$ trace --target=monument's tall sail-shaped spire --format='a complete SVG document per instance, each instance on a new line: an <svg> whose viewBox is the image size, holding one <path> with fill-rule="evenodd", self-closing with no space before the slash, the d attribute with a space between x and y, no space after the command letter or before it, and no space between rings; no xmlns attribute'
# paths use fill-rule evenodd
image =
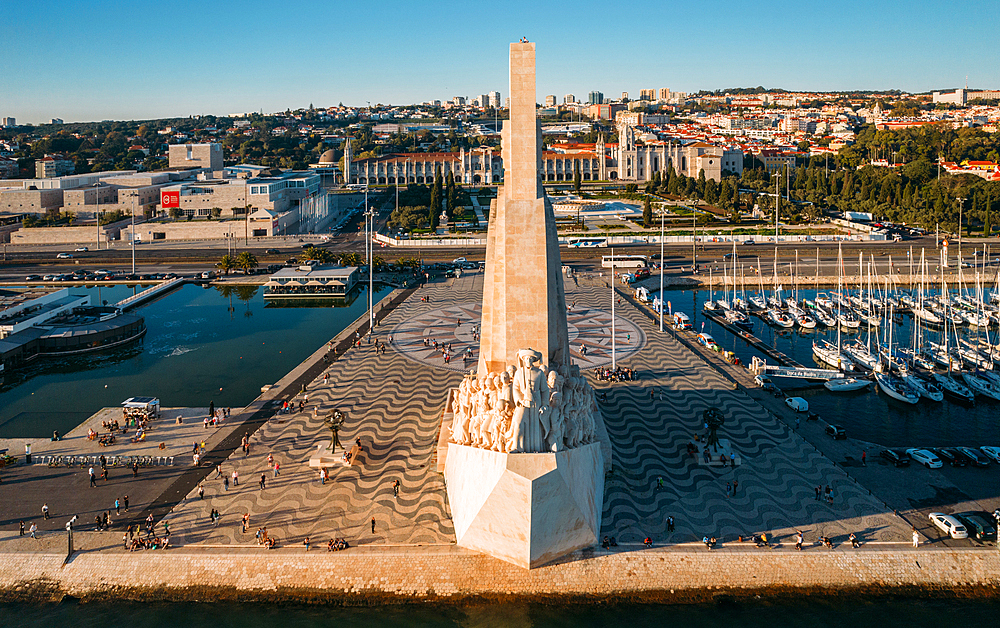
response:
<svg viewBox="0 0 1000 628"><path fill-rule="evenodd" d="M552 366L569 366L570 360L567 331L565 298L554 213L543 189L539 172L541 161L541 132L536 116L535 43L510 43L510 119L504 122L502 134L504 170L504 181L492 206L489 221L484 289L479 372L502 371L507 365L517 363L517 350L531 347L541 352L545 363Z"/></svg>

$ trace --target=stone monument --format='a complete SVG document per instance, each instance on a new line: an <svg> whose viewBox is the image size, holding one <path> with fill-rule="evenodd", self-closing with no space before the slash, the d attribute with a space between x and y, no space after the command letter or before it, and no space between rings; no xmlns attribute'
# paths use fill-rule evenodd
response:
<svg viewBox="0 0 1000 628"><path fill-rule="evenodd" d="M593 390L570 360L565 299L554 214L538 173L541 160L541 130L536 118L535 45L524 41L510 45L510 118L502 127L504 182L492 204L488 230L479 363L476 373L468 375L448 400L452 419L445 471L449 499L458 543L527 568L542 565L570 552L596 544L600 532L606 460L610 461L611 450Z"/></svg>

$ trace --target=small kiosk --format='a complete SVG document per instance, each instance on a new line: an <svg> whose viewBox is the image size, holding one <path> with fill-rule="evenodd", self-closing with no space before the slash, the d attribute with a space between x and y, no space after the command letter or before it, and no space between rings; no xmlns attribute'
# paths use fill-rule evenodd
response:
<svg viewBox="0 0 1000 628"><path fill-rule="evenodd" d="M160 412L160 403L159 399L151 397L133 397L122 402L123 410L123 419L128 426L130 420L137 424L142 421L146 421L159 418Z"/></svg>

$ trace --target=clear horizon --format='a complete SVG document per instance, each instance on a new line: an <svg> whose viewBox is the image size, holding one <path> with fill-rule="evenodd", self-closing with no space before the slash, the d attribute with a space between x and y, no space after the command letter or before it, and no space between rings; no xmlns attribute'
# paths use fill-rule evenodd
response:
<svg viewBox="0 0 1000 628"><path fill-rule="evenodd" d="M625 90L634 98L646 88L689 92L755 86L801 91L899 90L914 93L968 86L986 89L1000 88L1000 69L992 55L960 48L962 42L991 42L996 20L983 19L983 7L922 0L873 4L850 0L833 8L774 0L749 5L728 0L668 4L642 0L617 8L593 2L574 5L573 10L515 0L498 9L489 3L445 1L429 10L393 0L377 5L332 5L306 0L284 8L277 16L273 4L252 0L238 6L178 0L166 12L162 3L139 0L124 10L115 2L97 1L57 6L23 3L10 6L0 31L8 51L0 72L0 116L35 125L59 117L66 121L135 120L280 110L317 106L415 103L499 91L507 97L507 46L521 37L537 42L538 96L574 94L582 101L592 89L616 99ZM9 51L22 51L15 62Z"/></svg>

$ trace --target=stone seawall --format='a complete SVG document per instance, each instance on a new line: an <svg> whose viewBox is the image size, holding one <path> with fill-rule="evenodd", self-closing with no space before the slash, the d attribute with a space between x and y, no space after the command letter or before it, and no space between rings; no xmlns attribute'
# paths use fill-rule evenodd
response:
<svg viewBox="0 0 1000 628"><path fill-rule="evenodd" d="M817 550L802 552L770 551L747 548L709 552L674 548L608 553L590 550L590 558L578 554L550 566L529 570L452 546L431 547L357 548L342 552L283 550L272 552L248 549L215 553L211 550L192 551L184 549L131 553L106 551L76 554L67 562L58 554L0 553L0 599L57 599L65 595L88 599L112 598L221 600L226 599L307 600L373 603L412 600L460 600L464 598L545 598L557 596L603 599L640 597L644 600L691 600L726 592L738 595L763 595L801 592L951 590L980 595L995 595L1000 585L1000 552L989 550Z"/></svg>

